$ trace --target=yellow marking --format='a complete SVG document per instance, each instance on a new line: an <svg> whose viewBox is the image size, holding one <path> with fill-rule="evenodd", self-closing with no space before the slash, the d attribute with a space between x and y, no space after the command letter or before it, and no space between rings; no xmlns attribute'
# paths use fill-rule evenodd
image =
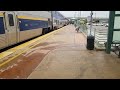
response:
<svg viewBox="0 0 120 90"><path fill-rule="evenodd" d="M39 37L30 41L16 47L10 49L4 52L3 53L12 51L13 53L18 50L24 47L25 49L26 46L36 42L37 41L41 39L47 39L48 37L49 36L54 34L58 32L59 31L61 31L61 29L59 29L57 30L52 32L45 35ZM27 51L35 46L40 43L42 42L39 42L30 47L25 50L24 50L17 55L7 60L0 64L0 67L6 64L14 59L23 53ZM3 55L0 54L0 59L3 58L9 54ZM63 28L62 30L64 30Z"/></svg>
<svg viewBox="0 0 120 90"><path fill-rule="evenodd" d="M0 16L3 16L3 13L0 13Z"/></svg>
<svg viewBox="0 0 120 90"><path fill-rule="evenodd" d="M47 21L49 19L45 18L39 18L27 16L18 16L18 18L25 19L38 20L42 20Z"/></svg>

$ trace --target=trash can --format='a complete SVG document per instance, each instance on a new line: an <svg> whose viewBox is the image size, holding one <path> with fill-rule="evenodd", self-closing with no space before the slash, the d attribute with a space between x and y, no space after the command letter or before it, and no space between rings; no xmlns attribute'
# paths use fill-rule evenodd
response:
<svg viewBox="0 0 120 90"><path fill-rule="evenodd" d="M94 48L94 36L90 35L91 36L87 36L87 43L86 48L89 50L93 50Z"/></svg>

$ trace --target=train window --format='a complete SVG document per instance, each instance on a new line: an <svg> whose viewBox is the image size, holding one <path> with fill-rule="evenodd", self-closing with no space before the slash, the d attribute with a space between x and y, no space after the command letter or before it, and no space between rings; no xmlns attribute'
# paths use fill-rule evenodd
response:
<svg viewBox="0 0 120 90"><path fill-rule="evenodd" d="M59 25L59 21L58 19L58 23Z"/></svg>
<svg viewBox="0 0 120 90"><path fill-rule="evenodd" d="M8 14L9 21L9 25L11 26L15 26L14 25L13 15L12 14Z"/></svg>
<svg viewBox="0 0 120 90"><path fill-rule="evenodd" d="M56 24L58 24L58 20L56 20Z"/></svg>
<svg viewBox="0 0 120 90"><path fill-rule="evenodd" d="M57 20L55 20L56 25L57 24Z"/></svg>

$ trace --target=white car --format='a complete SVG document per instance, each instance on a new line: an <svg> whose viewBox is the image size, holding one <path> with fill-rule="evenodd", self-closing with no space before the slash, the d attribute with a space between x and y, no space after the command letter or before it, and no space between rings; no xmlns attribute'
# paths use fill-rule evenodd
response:
<svg viewBox="0 0 120 90"><path fill-rule="evenodd" d="M90 23L87 23L87 25L90 25Z"/></svg>
<svg viewBox="0 0 120 90"><path fill-rule="evenodd" d="M96 26L105 26L101 23L97 23Z"/></svg>
<svg viewBox="0 0 120 90"><path fill-rule="evenodd" d="M103 23L98 24L101 26L103 26Z"/></svg>
<svg viewBox="0 0 120 90"><path fill-rule="evenodd" d="M104 26L103 22L102 24L101 22L101 26Z"/></svg>
<svg viewBox="0 0 120 90"><path fill-rule="evenodd" d="M105 23L105 27L108 27L110 25L106 24Z"/></svg>
<svg viewBox="0 0 120 90"><path fill-rule="evenodd" d="M96 24L91 24L94 26L96 26Z"/></svg>

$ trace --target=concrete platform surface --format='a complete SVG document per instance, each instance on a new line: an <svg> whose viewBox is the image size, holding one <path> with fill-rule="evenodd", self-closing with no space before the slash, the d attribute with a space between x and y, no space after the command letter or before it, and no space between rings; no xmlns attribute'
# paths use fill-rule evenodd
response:
<svg viewBox="0 0 120 90"><path fill-rule="evenodd" d="M98 51L94 50L90 51L86 49L86 38L82 33L78 33L75 31L75 27L73 25L69 25L50 33L46 35L35 39L22 45L18 46L22 48L17 48L15 50L11 50L19 53L17 50L23 48L25 45L25 51L19 54L15 55L11 55L10 57L6 57L5 62L0 62L0 79L120 79L120 60L114 53L108 54L107 54L103 51ZM31 47L28 46L30 45Z"/></svg>
<svg viewBox="0 0 120 90"><path fill-rule="evenodd" d="M74 26L70 25L68 25L61 31L55 34L45 41L47 44L51 43L48 48L42 51L44 52L48 52L39 65L33 71L28 77L28 79L120 79L120 60L117 56L112 53L113 54L107 54L103 51L99 51L91 50L93 51L86 50L86 39L82 33L76 33ZM53 49L50 49L51 48Z"/></svg>

